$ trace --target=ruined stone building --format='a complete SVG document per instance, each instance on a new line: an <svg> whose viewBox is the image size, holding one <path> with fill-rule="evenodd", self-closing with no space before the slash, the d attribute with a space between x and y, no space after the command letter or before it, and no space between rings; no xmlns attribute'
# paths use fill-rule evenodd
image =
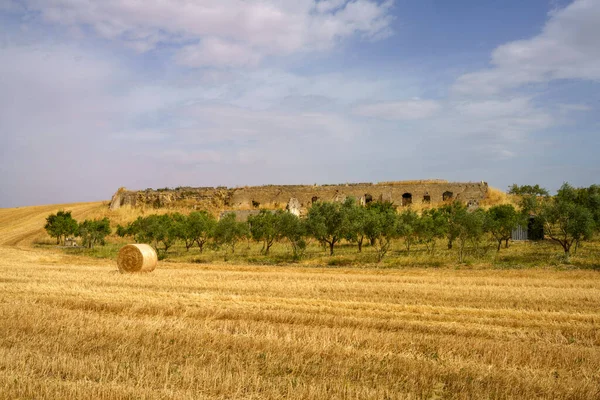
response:
<svg viewBox="0 0 600 400"><path fill-rule="evenodd" d="M362 205L375 201L391 202L399 208L409 206L413 204L433 206L456 200L469 204L476 204L487 196L488 186L486 182L464 183L439 180L425 180L423 181L406 181L374 183L357 183L322 185L273 185L231 188L221 187L204 187L198 188L184 187L173 189L167 189L132 191L121 188L112 197L110 208L114 210L124 206L149 208L186 208L194 210L206 210L218 215L225 210L282 209L286 209L297 215L304 215L314 201L343 201L348 197L355 197Z"/></svg>

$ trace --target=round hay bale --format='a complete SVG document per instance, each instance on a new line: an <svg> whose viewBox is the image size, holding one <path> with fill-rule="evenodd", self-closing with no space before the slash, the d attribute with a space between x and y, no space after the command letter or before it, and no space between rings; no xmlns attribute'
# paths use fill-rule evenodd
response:
<svg viewBox="0 0 600 400"><path fill-rule="evenodd" d="M158 261L158 257L154 248L146 244L131 244L125 246L119 251L117 259L117 264L120 272L123 273L146 272L150 272L154 270Z"/></svg>

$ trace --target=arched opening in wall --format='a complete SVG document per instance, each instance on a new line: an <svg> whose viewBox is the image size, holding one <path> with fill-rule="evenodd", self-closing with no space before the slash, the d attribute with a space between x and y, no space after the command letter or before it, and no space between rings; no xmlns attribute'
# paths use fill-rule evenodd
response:
<svg viewBox="0 0 600 400"><path fill-rule="evenodd" d="M447 191L443 193L442 198L443 201L449 201L453 199L453 192Z"/></svg>
<svg viewBox="0 0 600 400"><path fill-rule="evenodd" d="M253 200L252 201L252 207L255 208L259 208L260 206L260 202Z"/></svg>
<svg viewBox="0 0 600 400"><path fill-rule="evenodd" d="M365 194L364 197L365 201L365 205L367 205L373 202L373 198L372 195L368 194Z"/></svg>
<svg viewBox="0 0 600 400"><path fill-rule="evenodd" d="M318 201L320 199L316 196L313 196L311 200L312 203L314 203Z"/></svg>
<svg viewBox="0 0 600 400"><path fill-rule="evenodd" d="M402 206L407 206L412 204L412 194L410 193L404 193L402 196Z"/></svg>
<svg viewBox="0 0 600 400"><path fill-rule="evenodd" d="M422 203L425 204L431 204L431 197L427 192L423 197Z"/></svg>

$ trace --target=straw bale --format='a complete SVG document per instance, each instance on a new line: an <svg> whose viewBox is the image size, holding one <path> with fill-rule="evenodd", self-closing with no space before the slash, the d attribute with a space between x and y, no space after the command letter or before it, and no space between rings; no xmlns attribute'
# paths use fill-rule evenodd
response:
<svg viewBox="0 0 600 400"><path fill-rule="evenodd" d="M150 272L154 270L158 261L157 253L152 246L145 244L130 244L125 246L119 251L117 259L118 268L121 273Z"/></svg>

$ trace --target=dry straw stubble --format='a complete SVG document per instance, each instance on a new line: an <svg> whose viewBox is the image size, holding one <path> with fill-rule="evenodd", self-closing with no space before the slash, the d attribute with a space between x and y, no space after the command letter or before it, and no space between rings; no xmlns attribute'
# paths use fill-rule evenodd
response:
<svg viewBox="0 0 600 400"><path fill-rule="evenodd" d="M158 261L157 253L150 245L144 244L131 244L125 246L118 252L117 263L120 273L146 272L150 272L154 270Z"/></svg>

